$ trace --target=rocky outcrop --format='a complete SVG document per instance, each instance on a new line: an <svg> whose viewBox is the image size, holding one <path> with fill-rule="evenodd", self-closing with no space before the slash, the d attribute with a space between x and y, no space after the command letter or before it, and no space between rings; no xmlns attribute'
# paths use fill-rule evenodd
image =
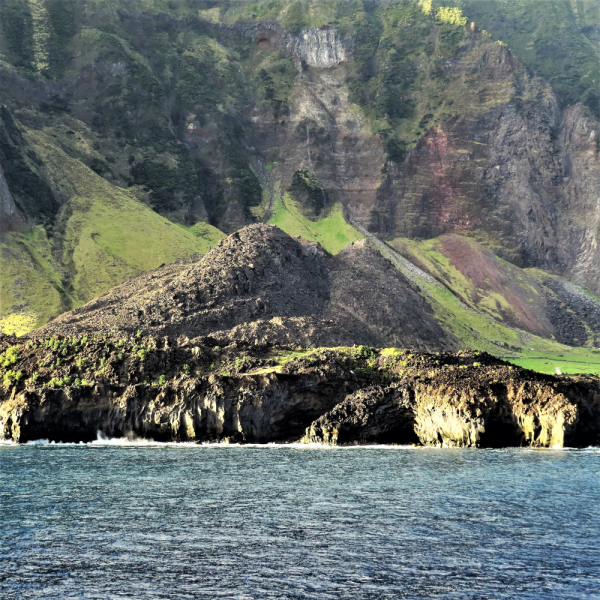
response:
<svg viewBox="0 0 600 600"><path fill-rule="evenodd" d="M388 443L405 444L420 442L415 429L414 400L411 387L400 384L395 384L386 387L374 386L360 390L350 395L328 412L310 425L302 439L303 443L320 443L333 446L340 445L384 444Z"/></svg>
<svg viewBox="0 0 600 600"><path fill-rule="evenodd" d="M289 111L284 120L275 119L271 111L254 111L252 127L248 129L249 142L261 156L278 155L278 162L271 174L273 181L279 181L284 189L292 184L294 173L300 169L304 169L316 175L326 191L331 204L339 201L351 209L352 213L368 224L382 178L381 172L386 162L386 154L380 135L373 132L366 116L352 100L348 84L349 71L345 62L334 67L326 68L307 68L298 73L290 92Z"/></svg>
<svg viewBox="0 0 600 600"><path fill-rule="evenodd" d="M364 242L351 244L337 256L332 256L318 245L293 238L273 226L253 225L229 236L198 261L176 263L118 286L87 305L63 315L40 330L35 335L64 334L116 331L133 332L140 330L153 335L185 335L191 337L218 333L233 339L258 339L265 343L293 343L316 346L364 344L376 346L409 346L422 349L454 349L456 343L436 322L431 308L392 265Z"/></svg>
<svg viewBox="0 0 600 600"><path fill-rule="evenodd" d="M417 442L429 446L458 447L487 447L520 446L545 447L582 446L597 443L597 436L600 431L600 390L597 384L584 380L572 381L540 376L503 366L484 369L480 368L452 373L442 369L430 372L427 377L411 378L385 387L378 386L349 395L346 399L307 428L303 441L337 445L351 445L391 441L402 444Z"/></svg>
<svg viewBox="0 0 600 600"><path fill-rule="evenodd" d="M560 342L572 346L582 346L589 341L593 347L597 348L600 344L600 306L594 296L580 287L568 281L541 271L536 271L535 276L539 283L539 289L545 300L547 314L555 330L556 339Z"/></svg>
<svg viewBox="0 0 600 600"><path fill-rule="evenodd" d="M600 443L600 383L596 377L567 378L547 376L511 366L486 354L423 354L358 347L313 350L249 343L218 338L88 337L22 339L2 337L0 345L0 439L22 442L43 438L59 441L90 441L100 433L113 437L132 435L162 441L235 442L301 441L334 445L418 443L446 447L551 446L586 446Z"/></svg>
<svg viewBox="0 0 600 600"><path fill-rule="evenodd" d="M10 191L1 165L0 166L0 232L15 228L21 219L17 212L17 209L14 200Z"/></svg>
<svg viewBox="0 0 600 600"><path fill-rule="evenodd" d="M598 269L599 254L597 233L600 222L600 196L598 192L598 183L600 179L600 124L582 105L576 105L564 111L557 134L559 142L560 157L565 176L557 179L556 184L561 191L556 220L560 238L559 246L569 249L569 258L566 269L561 273L554 269L550 271L563 275L574 282L598 293L600 289L600 273Z"/></svg>
<svg viewBox="0 0 600 600"><path fill-rule="evenodd" d="M319 28L312 28L302 32L297 36L290 36L286 41L286 50L310 67L325 68L330 68L336 66L346 59L346 52L340 36L335 28L327 26Z"/></svg>
<svg viewBox="0 0 600 600"><path fill-rule="evenodd" d="M17 339L4 336L0 341L0 386L0 438L22 442L39 438L67 441L94 440L98 432L117 437L132 434L157 440L188 441L232 440L252 442L299 438L307 425L358 386L342 360L322 360L323 366L300 360L285 368L280 364L297 355L293 351L214 338L195 339L104 337L53 338L17 344Z"/></svg>

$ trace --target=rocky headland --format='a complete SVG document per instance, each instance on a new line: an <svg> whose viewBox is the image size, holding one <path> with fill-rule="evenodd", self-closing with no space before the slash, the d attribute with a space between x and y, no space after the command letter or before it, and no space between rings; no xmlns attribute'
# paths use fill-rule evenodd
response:
<svg viewBox="0 0 600 600"><path fill-rule="evenodd" d="M135 436L162 441L227 442L301 442L337 445L370 444L418 444L453 447L506 446L585 446L600 442L600 380L596 377L549 376L513 366L484 352L457 351L456 343L435 321L430 308L393 264L364 241L351 244L335 257L318 245L293 238L274 226L252 225L229 236L200 259L177 262L131 280L24 337L0 336L0 439L22 442L43 438L61 441L90 441L100 433L109 437Z"/></svg>
<svg viewBox="0 0 600 600"><path fill-rule="evenodd" d="M287 442L322 443L332 445L381 444L417 444L452 447L555 446L587 446L600 443L600 381L595 377L550 376L515 367L484 353L423 353L363 346L311 349L257 342L232 341L230 337L206 336L194 338L144 335L56 335L26 339L3 336L0 340L0 439L22 442L45 438L57 441L91 441L100 433L112 437L136 436L161 441L226 442L254 443Z"/></svg>

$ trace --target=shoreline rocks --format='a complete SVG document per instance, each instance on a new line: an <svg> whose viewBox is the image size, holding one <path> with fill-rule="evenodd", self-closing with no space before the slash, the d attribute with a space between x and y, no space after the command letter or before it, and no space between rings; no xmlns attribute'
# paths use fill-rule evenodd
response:
<svg viewBox="0 0 600 600"><path fill-rule="evenodd" d="M3 336L0 343L0 438L22 443L36 439L77 442L95 440L99 432L108 437L136 436L161 441L266 443L271 442L298 442L337 445L380 444L416 444L451 447L558 446L587 446L600 443L600 380L596 377L555 377L515 367L484 353L414 353L394 349L382 350L363 346L313 349L234 342L212 338L70 337L20 339Z"/></svg>

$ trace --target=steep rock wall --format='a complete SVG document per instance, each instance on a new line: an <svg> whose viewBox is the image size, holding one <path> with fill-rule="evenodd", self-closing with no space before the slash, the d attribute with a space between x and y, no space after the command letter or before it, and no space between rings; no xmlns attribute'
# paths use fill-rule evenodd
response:
<svg viewBox="0 0 600 600"><path fill-rule="evenodd" d="M480 40L468 32L452 68L447 100L455 101L454 94L461 90L464 97L460 114L431 128L422 138L403 164L388 166L388 174L375 202L370 229L384 236L426 239L453 232L475 235L502 257L520 267L539 267L564 276L594 290L598 289L596 228L598 216L597 183L600 179L600 160L596 140L600 126L580 104L562 111L550 87L527 72L504 46Z"/></svg>
<svg viewBox="0 0 600 600"><path fill-rule="evenodd" d="M493 447L512 446L555 447L594 444L600 430L600 397L597 386L586 383L560 382L556 380L534 381L515 377L504 368L488 373L452 381L444 371L414 380L408 379L384 387L380 385L352 393L341 403L315 421L308 427L302 440L306 443L322 443L330 445L352 445L385 442L408 444L417 442L429 446L458 447Z"/></svg>
<svg viewBox="0 0 600 600"><path fill-rule="evenodd" d="M286 50L311 67L326 68L330 68L336 66L346 59L346 51L340 36L335 28L329 27L307 29L297 36L288 36L285 42Z"/></svg>
<svg viewBox="0 0 600 600"><path fill-rule="evenodd" d="M64 441L88 441L96 439L98 432L113 437L137 436L161 441L237 441L261 443L298 438L308 423L341 400L346 387L343 380L314 377L290 377L273 375L227 379L209 377L202 382L178 381L158 390L147 385L123 386L100 385L92 389L41 390L37 392L24 392L3 403L0 409L0 438L22 443L41 438Z"/></svg>
<svg viewBox="0 0 600 600"><path fill-rule="evenodd" d="M290 96L289 114L275 121L270 112L255 112L252 118L253 128L249 133L252 146L263 156L277 156L277 164L271 175L274 181L279 181L284 189L290 186L295 172L304 169L314 173L327 192L331 203L339 201L352 208L355 214L368 220L381 180L381 170L385 164L386 154L379 135L372 133L369 122L358 106L352 103L346 81L348 73L344 63L328 68L312 68L301 70L296 77Z"/></svg>

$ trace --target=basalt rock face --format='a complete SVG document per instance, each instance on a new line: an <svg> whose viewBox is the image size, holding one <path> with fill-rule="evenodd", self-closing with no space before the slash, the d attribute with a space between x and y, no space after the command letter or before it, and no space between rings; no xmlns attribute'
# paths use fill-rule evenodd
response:
<svg viewBox="0 0 600 600"><path fill-rule="evenodd" d="M106 337L85 337L38 339L23 343L13 337L0 337L0 383L0 438L21 442L39 438L67 441L95 440L98 432L111 436L135 435L164 441L232 441L261 442L299 439L310 423L343 399L345 395L360 388L368 380L352 373L353 369L366 365L363 348L349 349L344 353L321 349L313 355L306 351L251 344L213 337L195 339Z"/></svg>
<svg viewBox="0 0 600 600"><path fill-rule="evenodd" d="M272 343L294 343L306 345L328 346L357 344L407 346L425 349L452 349L456 344L435 321L430 307L391 264L363 241L350 245L335 258L317 245L292 238L274 226L253 225L229 236L199 261L176 263L121 285L81 308L63 315L40 330L36 335L115 331L134 332L139 330L156 335L184 335L190 337L217 333L235 340L246 339Z"/></svg>
<svg viewBox="0 0 600 600"><path fill-rule="evenodd" d="M289 36L285 45L287 50L305 64L312 67L325 68L330 68L336 66L346 59L346 51L338 31L335 28L329 27L323 28L315 28L309 29L303 32L298 36Z"/></svg>
<svg viewBox="0 0 600 600"><path fill-rule="evenodd" d="M330 411L319 418L308 427L302 441L306 443L320 443L330 445L352 445L396 443L404 444L420 442L415 429L415 417L413 405L413 395L410 386L395 384L387 387L375 386L359 390L347 397Z"/></svg>
<svg viewBox="0 0 600 600"><path fill-rule="evenodd" d="M547 376L512 367L486 354L418 354L361 347L312 350L239 342L213 337L190 339L110 336L33 339L26 341L9 338L0 339L0 439L22 442L45 438L57 441L89 441L101 434L112 437L134 436L163 441L220 442L314 442L334 445L418 443L428 445L456 447L517 446L585 446L600 443L600 384L594 377L572 379Z"/></svg>
<svg viewBox="0 0 600 600"><path fill-rule="evenodd" d="M223 381L212 379L173 382L157 390L148 385L140 384L132 386L97 385L91 390L82 387L24 392L2 404L0 411L0 437L18 442L40 439L63 441L90 441L96 439L99 431L106 436L118 438L130 435L161 441L229 441L259 443L298 438L308 423L339 400L345 388L343 380L334 378L265 376L244 377Z"/></svg>
<svg viewBox="0 0 600 600"><path fill-rule="evenodd" d="M282 121L263 105L255 108L248 134L257 154L280 156L270 176L287 188L299 167L315 174L332 201L341 201L355 221L384 238L427 239L450 233L473 235L501 257L520 267L540 267L596 291L598 287L596 230L598 220L595 189L600 178L600 162L597 143L600 127L590 110L582 105L562 107L550 85L527 70L509 49L475 28L465 28L457 53L442 65L417 66L424 88L408 92L397 101L441 106L424 116L418 127L425 129L403 159L391 157L388 134L376 133L365 106L359 111L350 84L355 76L352 52L334 29L310 30L285 46L298 61L304 55L312 57L296 76L290 96L289 110ZM382 69L386 59L379 57L372 60Z"/></svg>
<svg viewBox="0 0 600 600"><path fill-rule="evenodd" d="M498 366L486 369L479 368L450 373L444 370L430 372L429 377L410 378L385 386L380 385L354 393L308 427L302 441L338 445L394 442L404 444L418 442L424 445L451 447L492 447L515 446L549 447L582 446L598 443L600 399L598 384L583 379L577 382L560 380L553 377L538 377L530 372Z"/></svg>

